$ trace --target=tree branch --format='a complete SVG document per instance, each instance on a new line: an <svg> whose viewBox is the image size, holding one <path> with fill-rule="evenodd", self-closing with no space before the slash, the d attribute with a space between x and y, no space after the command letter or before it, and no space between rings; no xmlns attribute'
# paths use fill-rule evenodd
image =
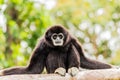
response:
<svg viewBox="0 0 120 80"><path fill-rule="evenodd" d="M69 76L71 75L66 74L65 78L64 76L62 76L55 74L31 74L27 75L29 74L21 75L12 75L4 76L0 76L0 80L120 80L120 69L104 69L100 70L89 70L81 71L74 77Z"/></svg>

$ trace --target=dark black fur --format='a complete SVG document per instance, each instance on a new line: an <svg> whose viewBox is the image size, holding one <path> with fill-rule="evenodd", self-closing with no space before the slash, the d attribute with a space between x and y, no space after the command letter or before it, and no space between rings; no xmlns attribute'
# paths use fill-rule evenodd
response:
<svg viewBox="0 0 120 80"><path fill-rule="evenodd" d="M67 70L72 67L77 67L77 68L81 67L89 69L102 69L111 68L111 65L107 64L92 60L89 59L84 56L84 53L81 47L81 46L76 39L71 36L66 29L65 29L59 25L54 25L56 26L53 26L49 29L47 31L45 35L46 36L42 38L37 45L34 50L32 55L30 59L30 61L27 67L19 68L14 68L3 70L3 75L20 74L35 74L42 73L42 72L45 66L46 68L48 73L54 73L54 72L57 68L62 67L66 69ZM54 33L63 33L65 37L64 40L64 45L60 47L54 46L51 40L51 35Z"/></svg>

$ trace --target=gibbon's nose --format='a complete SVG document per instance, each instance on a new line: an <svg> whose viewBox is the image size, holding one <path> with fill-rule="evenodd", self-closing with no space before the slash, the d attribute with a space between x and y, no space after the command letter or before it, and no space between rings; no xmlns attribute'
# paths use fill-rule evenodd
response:
<svg viewBox="0 0 120 80"><path fill-rule="evenodd" d="M61 39L57 36L56 40L60 40Z"/></svg>

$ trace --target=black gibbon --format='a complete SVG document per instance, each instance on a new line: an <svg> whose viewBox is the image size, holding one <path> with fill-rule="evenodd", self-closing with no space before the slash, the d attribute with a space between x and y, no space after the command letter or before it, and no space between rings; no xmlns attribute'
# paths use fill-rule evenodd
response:
<svg viewBox="0 0 120 80"><path fill-rule="evenodd" d="M29 64L25 67L17 67L8 69L4 69L1 73L3 75L21 74L41 74L45 66L48 73L57 73L61 75L65 75L66 72L70 74L71 76L75 76L79 71L79 67L81 67L89 69L103 69L112 68L112 66L111 65L100 62L86 58L84 55L84 52L81 46L77 40L71 36L67 30L60 25L55 25L51 27L46 31L45 35L39 42L36 46L30 59L30 60Z"/></svg>

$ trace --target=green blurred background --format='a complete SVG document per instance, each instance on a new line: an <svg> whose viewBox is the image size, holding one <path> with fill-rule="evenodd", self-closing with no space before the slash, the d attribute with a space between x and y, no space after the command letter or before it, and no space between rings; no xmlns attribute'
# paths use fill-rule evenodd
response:
<svg viewBox="0 0 120 80"><path fill-rule="evenodd" d="M14 66L22 66L27 64L29 60L29 58L36 43L39 38L43 36L47 28L48 28L52 25L57 24L61 24L67 28L71 34L78 38L78 39L81 43L85 51L85 55L89 57L90 58L95 59L116 65L120 65L120 0L0 0L0 69L9 67Z"/></svg>

